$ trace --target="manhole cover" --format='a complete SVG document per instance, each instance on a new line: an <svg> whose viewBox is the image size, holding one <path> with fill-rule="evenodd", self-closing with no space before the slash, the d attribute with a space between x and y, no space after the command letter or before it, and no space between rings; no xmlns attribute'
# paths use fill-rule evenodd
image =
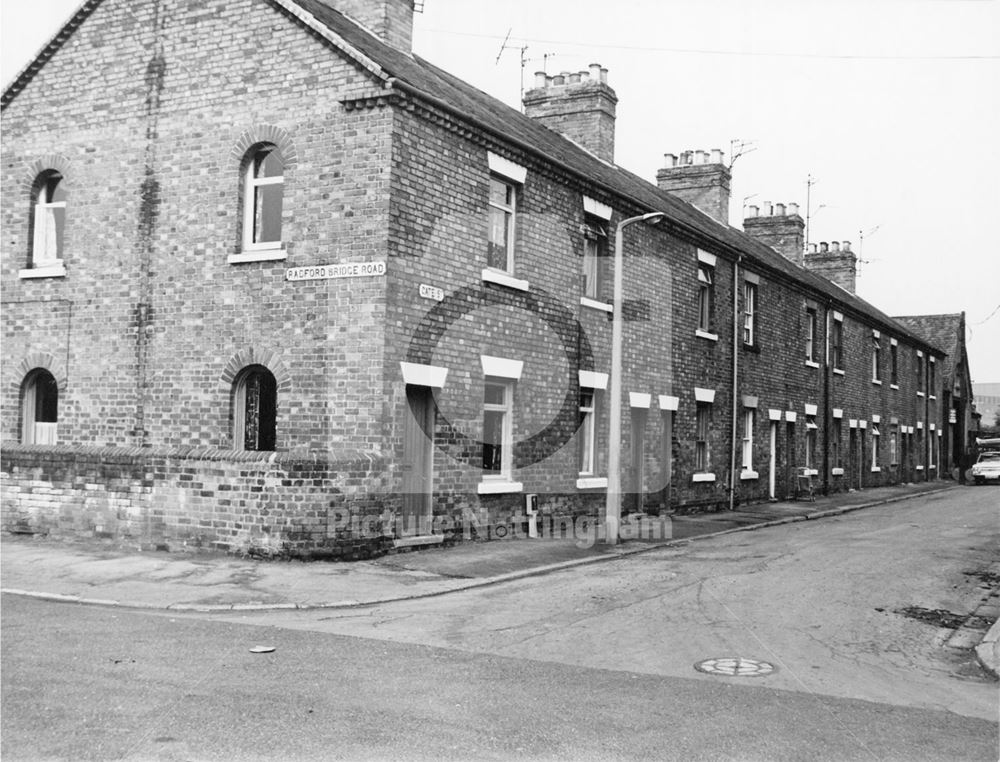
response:
<svg viewBox="0 0 1000 762"><path fill-rule="evenodd" d="M695 669L708 674L744 677L766 676L776 671L776 667L770 663L758 660L738 657L721 657L704 660L695 664Z"/></svg>

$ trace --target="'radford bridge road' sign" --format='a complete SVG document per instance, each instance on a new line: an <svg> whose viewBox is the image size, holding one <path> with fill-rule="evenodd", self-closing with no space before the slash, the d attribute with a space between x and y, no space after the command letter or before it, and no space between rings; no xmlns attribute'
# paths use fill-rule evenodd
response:
<svg viewBox="0 0 1000 762"><path fill-rule="evenodd" d="M351 262L290 268L286 269L286 281L293 281L380 276L386 273L386 261L372 261L370 262Z"/></svg>

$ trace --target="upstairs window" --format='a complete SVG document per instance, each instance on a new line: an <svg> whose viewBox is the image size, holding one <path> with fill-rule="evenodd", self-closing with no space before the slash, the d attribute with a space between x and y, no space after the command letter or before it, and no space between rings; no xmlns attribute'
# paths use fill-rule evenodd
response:
<svg viewBox="0 0 1000 762"><path fill-rule="evenodd" d="M923 353L918 350L916 361L916 382L917 394L922 396L924 393L924 384L925 378Z"/></svg>
<svg viewBox="0 0 1000 762"><path fill-rule="evenodd" d="M583 281L583 295L588 298L600 301L602 296L608 252L608 236L606 223L593 217L588 216L584 230Z"/></svg>
<svg viewBox="0 0 1000 762"><path fill-rule="evenodd" d="M890 347L890 384L893 386L898 386L899 379L898 376L898 346L895 340L891 340Z"/></svg>
<svg viewBox="0 0 1000 762"><path fill-rule="evenodd" d="M758 298L758 287L756 283L746 281L744 287L743 343L748 346L754 346L756 343L756 318Z"/></svg>
<svg viewBox="0 0 1000 762"><path fill-rule="evenodd" d="M931 398L935 398L936 392L936 362L934 357L930 357L928 367L929 382L928 383L928 392Z"/></svg>
<svg viewBox="0 0 1000 762"><path fill-rule="evenodd" d="M53 445L57 443L58 399L58 385L52 374L44 369L36 369L27 375L23 384L21 443L26 444L42 444Z"/></svg>
<svg viewBox="0 0 1000 762"><path fill-rule="evenodd" d="M249 250L281 249L283 198L284 162L277 146L265 145L255 149L246 165L245 176L243 249Z"/></svg>
<svg viewBox="0 0 1000 762"><path fill-rule="evenodd" d="M714 302L714 268L704 263L698 263L698 272L699 289L698 294L698 330L708 333L712 333Z"/></svg>
<svg viewBox="0 0 1000 762"><path fill-rule="evenodd" d="M489 267L508 273L513 273L516 205L516 185L498 176L491 176L489 187L489 225L487 263Z"/></svg>
<svg viewBox="0 0 1000 762"><path fill-rule="evenodd" d="M233 437L234 449L254 451L274 451L276 444L276 402L277 384L274 376L265 366L254 365L246 368L238 375L234 384L233 419Z"/></svg>
<svg viewBox="0 0 1000 762"><path fill-rule="evenodd" d="M843 371L843 322L842 318L835 318L832 324L831 339L832 361L834 369Z"/></svg>
<svg viewBox="0 0 1000 762"><path fill-rule="evenodd" d="M881 339L880 335L877 331L872 333L872 382L881 383Z"/></svg>
<svg viewBox="0 0 1000 762"><path fill-rule="evenodd" d="M831 456L830 458L831 468L842 468L841 455L842 425L842 418L835 418L832 420L833 428L833 432L831 440Z"/></svg>
<svg viewBox="0 0 1000 762"><path fill-rule="evenodd" d="M806 333L805 358L807 362L816 363L817 324L817 311L813 308L807 308L806 315Z"/></svg>
<svg viewBox="0 0 1000 762"><path fill-rule="evenodd" d="M51 170L40 175L36 183L33 204L33 223L30 268L42 268L59 264L63 257L67 199L65 184L62 176L58 171Z"/></svg>

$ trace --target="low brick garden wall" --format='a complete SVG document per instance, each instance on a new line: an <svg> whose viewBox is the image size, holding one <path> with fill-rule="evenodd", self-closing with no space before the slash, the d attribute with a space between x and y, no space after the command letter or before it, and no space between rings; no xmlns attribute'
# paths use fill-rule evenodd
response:
<svg viewBox="0 0 1000 762"><path fill-rule="evenodd" d="M300 555L309 557L360 558L382 553L388 541L379 524L385 508L386 467L381 455L360 452L295 454L226 451L212 448L126 448L43 446L4 444L0 449L0 497L2 501L2 526L5 531L42 533L53 537L104 538L126 545L146 549L185 550L217 550L263 556Z"/></svg>

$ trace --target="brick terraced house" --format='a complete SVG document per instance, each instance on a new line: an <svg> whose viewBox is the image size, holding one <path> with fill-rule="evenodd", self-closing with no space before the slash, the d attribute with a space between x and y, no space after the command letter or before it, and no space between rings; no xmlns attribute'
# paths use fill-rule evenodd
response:
<svg viewBox="0 0 1000 762"><path fill-rule="evenodd" d="M209 547L254 553L306 552L348 557L461 536L471 517L476 537L498 536L524 520L526 504L558 519L602 518L608 483L610 342L614 318L624 320L622 478L629 511L709 510L797 495L804 473L826 492L935 479L945 467L949 393L945 358L965 358L963 339L892 319L854 294L855 257L846 242L803 253L803 222L794 205L752 209L743 232L727 225L730 175L720 151L670 154L654 185L614 164L615 95L604 68L537 78L521 114L412 53L411 0L227 0L223 2L89 0L2 96L3 527L111 538L148 547ZM625 259L621 316L614 316L611 258L620 222L652 213L660 218L621 229Z"/></svg>

